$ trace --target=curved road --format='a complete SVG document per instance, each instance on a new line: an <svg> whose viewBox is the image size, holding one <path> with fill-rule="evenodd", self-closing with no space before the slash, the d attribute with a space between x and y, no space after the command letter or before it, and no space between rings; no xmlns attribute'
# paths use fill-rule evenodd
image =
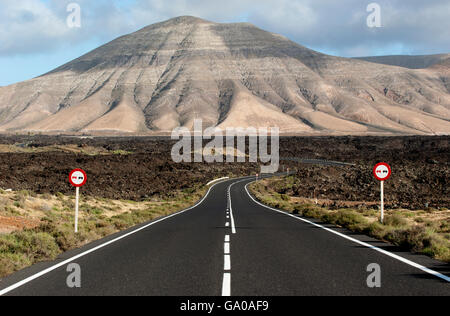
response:
<svg viewBox="0 0 450 316"><path fill-rule="evenodd" d="M364 236L352 234L345 230L312 222L260 205L247 193L246 186L255 178L245 178L225 181L214 185L206 197L195 207L168 217L136 227L63 255L55 262L39 264L24 270L0 281L0 295L109 295L208 296L349 295L449 295L450 266L423 256L400 252L394 247ZM81 288L70 289L65 282L70 273L66 271L68 263L77 263L81 269ZM369 288L367 284L367 266L376 263L381 269L381 288Z"/></svg>

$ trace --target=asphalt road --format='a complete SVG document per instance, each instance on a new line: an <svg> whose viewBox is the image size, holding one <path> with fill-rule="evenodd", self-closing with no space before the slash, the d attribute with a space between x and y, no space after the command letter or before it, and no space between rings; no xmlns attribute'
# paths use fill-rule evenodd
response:
<svg viewBox="0 0 450 316"><path fill-rule="evenodd" d="M402 252L393 247L364 236L352 234L345 230L311 222L270 209L255 202L246 191L246 185L255 179L231 180L216 184L199 204L193 208L164 219L142 225L63 255L55 262L38 264L0 281L0 295L48 295L52 296L103 295L200 296L212 296L351 295L450 295L449 277L450 266L423 256ZM69 274L66 270L70 263L77 263L81 269L81 288L69 288L65 282ZM381 288L369 288L367 284L369 273L366 268L371 264L378 264L381 270Z"/></svg>

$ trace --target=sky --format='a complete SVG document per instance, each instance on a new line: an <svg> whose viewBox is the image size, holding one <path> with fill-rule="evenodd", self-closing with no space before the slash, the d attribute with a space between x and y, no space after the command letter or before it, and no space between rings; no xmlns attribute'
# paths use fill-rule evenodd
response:
<svg viewBox="0 0 450 316"><path fill-rule="evenodd" d="M346 57L393 55L416 55L442 53L450 53L450 0L244 0L68 0L0 0L0 87L41 75L118 37L132 32L148 25L178 16L189 15L220 23L248 22L268 31L279 33L300 44L324 53ZM77 10L68 12L69 4L76 4L81 11L77 20ZM74 27L77 21L80 27Z"/></svg>

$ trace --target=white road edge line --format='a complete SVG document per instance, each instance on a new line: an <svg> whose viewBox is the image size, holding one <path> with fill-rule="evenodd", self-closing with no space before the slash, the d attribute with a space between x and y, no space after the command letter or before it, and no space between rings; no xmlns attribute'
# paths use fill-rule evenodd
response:
<svg viewBox="0 0 450 316"><path fill-rule="evenodd" d="M379 252L390 257L400 261L406 264L411 266L442 279L450 283L450 278L440 273L425 267L410 260L404 258L400 256L379 248L368 243L363 242L351 237L310 221L282 211L265 205L259 202L252 196L248 190L248 186L255 181L249 183L244 187L249 197L257 204L263 207L268 209L285 215L307 223L337 235L351 241Z"/></svg>
<svg viewBox="0 0 450 316"><path fill-rule="evenodd" d="M6 288L0 291L0 297L34 280L76 260L87 255L105 247L123 239L158 223L166 220L175 216L180 215L197 207L201 205L206 199L209 195L211 191L219 182L210 187L206 194L198 203L193 206L179 212L170 215L150 223L146 225L128 233L91 249L70 258L60 263L46 269L25 279Z"/></svg>

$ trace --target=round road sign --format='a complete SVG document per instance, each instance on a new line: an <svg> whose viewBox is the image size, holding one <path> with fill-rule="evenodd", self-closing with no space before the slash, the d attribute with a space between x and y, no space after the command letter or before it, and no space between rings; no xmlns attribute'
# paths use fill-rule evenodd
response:
<svg viewBox="0 0 450 316"><path fill-rule="evenodd" d="M374 177L379 181L384 181L388 180L391 176L392 172L391 167L386 163L379 163L374 167L373 172Z"/></svg>
<svg viewBox="0 0 450 316"><path fill-rule="evenodd" d="M70 183L75 187L81 187L85 185L87 180L87 177L86 172L81 169L76 169L72 171L69 176Z"/></svg>

